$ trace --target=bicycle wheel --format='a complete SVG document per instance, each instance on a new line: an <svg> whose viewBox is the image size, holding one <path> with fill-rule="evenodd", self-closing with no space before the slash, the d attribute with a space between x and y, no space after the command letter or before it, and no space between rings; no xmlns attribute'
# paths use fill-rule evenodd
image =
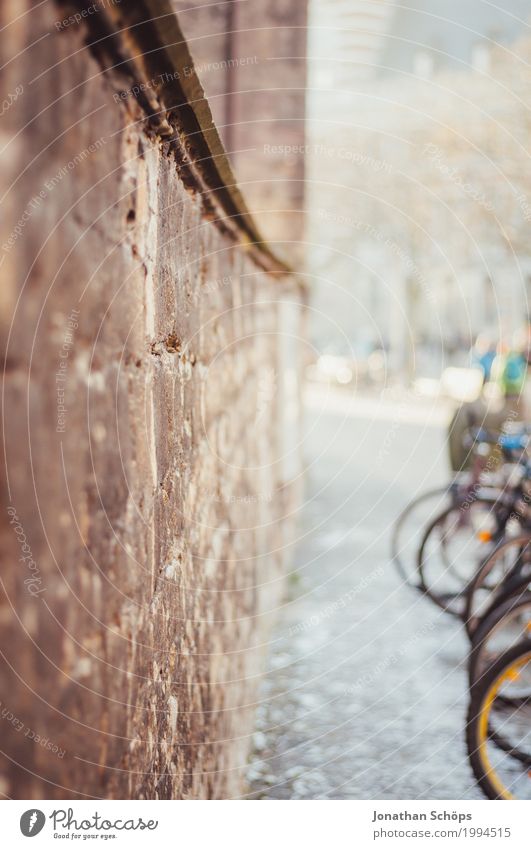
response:
<svg viewBox="0 0 531 849"><path fill-rule="evenodd" d="M466 740L469 759L475 777L486 796L491 799L531 799L531 639L527 639L509 649L473 687L467 719ZM493 738L499 734L509 743L506 749L499 748Z"/></svg>
<svg viewBox="0 0 531 849"><path fill-rule="evenodd" d="M471 687L483 676L503 653L529 635L531 631L531 593L526 586L516 598L512 597L507 599L483 617L479 622L472 637L472 645L469 657L468 667L469 683Z"/></svg>
<svg viewBox="0 0 531 849"><path fill-rule="evenodd" d="M525 588L527 576L531 576L531 534L524 532L501 542L484 561L470 582L467 588L464 609L464 621L468 636L471 638L482 617L492 612L497 605L513 595L513 591L518 592Z"/></svg>
<svg viewBox="0 0 531 849"><path fill-rule="evenodd" d="M417 564L420 584L424 592L440 607L453 615L462 617L465 607L465 592L471 579L492 548L494 540L500 535L503 520L497 497L483 498L457 503L441 513L426 529L418 554Z"/></svg>
<svg viewBox="0 0 531 849"><path fill-rule="evenodd" d="M499 609L505 609L510 605L515 605L520 601L524 600L529 587L529 578L523 579L513 578L494 599L490 607L485 614L485 620L495 616ZM489 726L489 737L498 747L525 762L526 755L522 752L502 733L504 729L495 729ZM521 612L521 622L517 621L507 624L507 632L502 627L501 638L507 643L506 647L507 651L511 645L510 637L512 630L517 639L514 640L513 645L530 635L525 631L526 619L525 613ZM505 703L507 705L517 706L517 700L506 695L499 695L499 704ZM490 665L486 667L486 672L498 658L494 656ZM478 629L475 629L472 639L476 638ZM520 628L520 634L516 633ZM500 651L500 655L504 652Z"/></svg>
<svg viewBox="0 0 531 849"><path fill-rule="evenodd" d="M404 583L416 589L421 589L417 569L417 556L419 547L424 529L442 509L447 509L455 498L451 485L430 490L422 494L410 502L398 517L394 525L391 540L391 556L400 576Z"/></svg>

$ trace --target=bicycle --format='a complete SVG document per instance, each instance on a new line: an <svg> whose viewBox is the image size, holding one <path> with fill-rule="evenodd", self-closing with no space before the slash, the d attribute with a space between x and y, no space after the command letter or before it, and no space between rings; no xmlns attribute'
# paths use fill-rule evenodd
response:
<svg viewBox="0 0 531 849"><path fill-rule="evenodd" d="M466 741L468 754L474 775L485 795L491 799L531 799L531 639L525 639L505 652L472 687L466 729ZM496 742L496 735L502 736L506 744L502 749Z"/></svg>

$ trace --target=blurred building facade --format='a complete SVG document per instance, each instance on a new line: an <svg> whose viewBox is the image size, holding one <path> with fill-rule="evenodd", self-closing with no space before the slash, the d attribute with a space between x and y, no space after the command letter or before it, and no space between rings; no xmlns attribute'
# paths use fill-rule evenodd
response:
<svg viewBox="0 0 531 849"><path fill-rule="evenodd" d="M356 2L357 17L347 25L347 3L313 1L310 21L319 26L332 8L343 14L343 27L332 30L320 64L312 65L309 84L309 227L316 308L332 320L315 324L315 341L319 347L348 346L360 357L376 347L388 351L387 366L396 373L437 372L452 356L465 361L467 348L481 330L508 343L527 316L531 276L531 249L528 238L531 205L531 184L527 151L530 128L530 41L527 37L531 1L517 0L504 10L482 3L413 3L406 9L387 3ZM362 51L359 41L362 31L367 42ZM344 47L333 53L335 43Z"/></svg>

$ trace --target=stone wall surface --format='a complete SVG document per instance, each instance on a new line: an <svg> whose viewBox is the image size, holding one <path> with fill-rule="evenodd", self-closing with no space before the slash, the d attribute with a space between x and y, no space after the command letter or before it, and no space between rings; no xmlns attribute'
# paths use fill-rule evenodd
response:
<svg viewBox="0 0 531 849"><path fill-rule="evenodd" d="M155 4L122 2L119 8L108 5L80 21L61 26L80 6L4 3L0 23L10 27L1 58L3 91L23 90L4 114L0 134L3 156L0 251L1 345L3 365L3 466L0 535L2 564L0 613L2 769L0 792L15 798L218 798L238 796L252 728L256 690L271 621L282 591L297 473L283 461L284 347L279 339L280 314L291 313L291 337L300 336L301 292L297 281L249 231L252 222L234 194L225 192L222 168L201 165L197 147L214 137L207 122L194 134L189 128L200 110L190 111L182 93L166 83L170 59L159 49L153 66L141 55L158 33L149 27L123 29L140 10L152 17ZM289 369L298 368L297 346Z"/></svg>

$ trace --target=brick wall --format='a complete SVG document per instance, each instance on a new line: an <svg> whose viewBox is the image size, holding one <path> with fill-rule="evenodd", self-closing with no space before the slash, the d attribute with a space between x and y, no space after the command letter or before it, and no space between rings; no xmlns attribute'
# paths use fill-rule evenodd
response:
<svg viewBox="0 0 531 849"><path fill-rule="evenodd" d="M2 192L6 192L0 239L2 322L4 444L0 540L3 563L0 606L2 771L0 792L16 798L114 797L215 798L238 796L252 727L256 689L271 619L281 596L291 525L285 519L296 498L297 463L285 461L286 369L298 369L299 346L291 344L288 364L285 337L300 334L302 290L254 233L252 222L227 180L221 155L206 163L200 146L217 144L203 100L190 109L185 92L162 80L176 55L160 49L146 61L147 46L160 47L160 33L150 25L115 34L138 15L155 16L166 4L122 2L120 8L108 6L80 22L57 26L79 7L42 4L23 17L23 4L3 5L1 25L12 21L4 48L3 90L19 94L6 109L0 139L5 146Z"/></svg>

